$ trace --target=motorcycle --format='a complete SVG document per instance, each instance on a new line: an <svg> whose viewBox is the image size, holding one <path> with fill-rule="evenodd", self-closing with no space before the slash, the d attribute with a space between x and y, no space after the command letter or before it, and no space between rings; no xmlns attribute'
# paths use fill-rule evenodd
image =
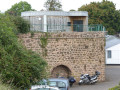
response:
<svg viewBox="0 0 120 90"><path fill-rule="evenodd" d="M80 80L78 84L80 85L83 84L94 84L99 80L97 79L100 74L100 72L96 71L95 70L95 75L91 76L88 74L83 74L80 76Z"/></svg>

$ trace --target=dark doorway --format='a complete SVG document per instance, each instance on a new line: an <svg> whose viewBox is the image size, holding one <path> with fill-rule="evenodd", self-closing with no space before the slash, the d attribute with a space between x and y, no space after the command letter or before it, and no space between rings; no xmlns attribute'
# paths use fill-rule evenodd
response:
<svg viewBox="0 0 120 90"><path fill-rule="evenodd" d="M83 20L73 20L73 31L82 32L83 32Z"/></svg>

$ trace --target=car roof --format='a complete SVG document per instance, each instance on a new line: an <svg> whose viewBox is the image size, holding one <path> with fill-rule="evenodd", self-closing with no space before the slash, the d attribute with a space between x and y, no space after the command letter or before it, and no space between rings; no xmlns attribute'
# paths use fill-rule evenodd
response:
<svg viewBox="0 0 120 90"><path fill-rule="evenodd" d="M47 80L52 81L68 81L68 79L64 78L50 78Z"/></svg>
<svg viewBox="0 0 120 90"><path fill-rule="evenodd" d="M69 86L69 82L67 78L49 78L48 81L54 81L59 82L59 81L63 82L67 84L67 86Z"/></svg>

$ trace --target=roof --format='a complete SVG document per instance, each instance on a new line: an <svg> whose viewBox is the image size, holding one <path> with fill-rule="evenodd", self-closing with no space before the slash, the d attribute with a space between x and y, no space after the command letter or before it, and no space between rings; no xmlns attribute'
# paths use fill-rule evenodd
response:
<svg viewBox="0 0 120 90"><path fill-rule="evenodd" d="M105 47L106 49L116 45L119 44L120 44L120 39L118 37L111 35L107 35L106 38L106 46Z"/></svg>
<svg viewBox="0 0 120 90"><path fill-rule="evenodd" d="M21 16L41 16L45 15L54 16L88 16L88 12L86 11L71 11L67 12L63 11L25 11L27 12L23 12L22 11Z"/></svg>
<svg viewBox="0 0 120 90"><path fill-rule="evenodd" d="M112 40L118 37L111 35L110 35L106 35L106 41Z"/></svg>
<svg viewBox="0 0 120 90"><path fill-rule="evenodd" d="M50 78L47 80L52 81L60 81L67 82L69 80L66 78Z"/></svg>

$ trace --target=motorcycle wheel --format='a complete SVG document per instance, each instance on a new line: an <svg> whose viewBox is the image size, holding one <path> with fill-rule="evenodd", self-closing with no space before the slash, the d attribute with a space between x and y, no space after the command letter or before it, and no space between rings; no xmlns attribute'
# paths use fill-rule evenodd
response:
<svg viewBox="0 0 120 90"><path fill-rule="evenodd" d="M93 83L89 83L92 85L96 84L98 82L91 82Z"/></svg>
<svg viewBox="0 0 120 90"><path fill-rule="evenodd" d="M96 84L98 82L94 82L91 84Z"/></svg>

